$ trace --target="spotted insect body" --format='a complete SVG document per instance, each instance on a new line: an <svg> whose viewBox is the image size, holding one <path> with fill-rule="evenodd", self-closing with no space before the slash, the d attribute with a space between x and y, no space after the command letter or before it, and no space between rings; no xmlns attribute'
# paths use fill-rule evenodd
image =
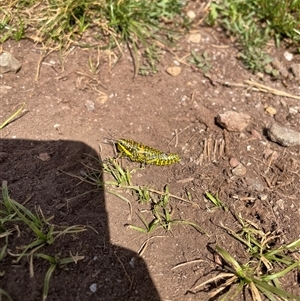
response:
<svg viewBox="0 0 300 301"><path fill-rule="evenodd" d="M117 148L119 152L123 155L127 157L132 161L137 162L144 164L151 164L161 166L169 165L180 161L179 155L175 154L168 154L134 141L126 139L119 139L117 142Z"/></svg>

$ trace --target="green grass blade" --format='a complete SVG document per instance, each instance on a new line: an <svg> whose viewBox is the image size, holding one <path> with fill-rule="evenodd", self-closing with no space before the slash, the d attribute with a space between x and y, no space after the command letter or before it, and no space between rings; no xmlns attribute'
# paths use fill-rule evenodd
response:
<svg viewBox="0 0 300 301"><path fill-rule="evenodd" d="M289 266L283 270L273 274L265 276L262 276L262 279L267 282L271 281L277 278L279 278L283 276L295 268L300 268L300 263L299 261Z"/></svg>
<svg viewBox="0 0 300 301"><path fill-rule="evenodd" d="M8 236L13 232L11 231L6 231L5 234L6 232L5 239L5 245L1 248L0 253L0 263L4 257L5 256L8 245ZM3 234L5 233L2 233L2 235L1 234L0 238L3 237L4 237Z"/></svg>
<svg viewBox="0 0 300 301"><path fill-rule="evenodd" d="M10 123L11 123L16 116L20 114L23 109L25 105L25 103L23 103L21 107L13 114L6 120L0 125L0 130L2 129Z"/></svg>
<svg viewBox="0 0 300 301"><path fill-rule="evenodd" d="M53 263L55 264L51 264L45 276L44 281L43 293L42 300L45 301L47 299L49 290L50 281L52 274L57 266L57 263Z"/></svg>
<svg viewBox="0 0 300 301"><path fill-rule="evenodd" d="M287 292L274 286L267 283L263 281L253 278L253 281L257 288L265 294L267 293L270 294L276 295L284 300L287 299L291 300L295 300L300 301L300 296L297 296L293 294Z"/></svg>
<svg viewBox="0 0 300 301"><path fill-rule="evenodd" d="M19 217L35 234L41 239L46 241L47 237L46 236L39 228L42 224L38 217L34 215L26 208L22 205L15 201L11 200L11 206L15 212L16 212ZM21 211L22 209L23 213Z"/></svg>
<svg viewBox="0 0 300 301"><path fill-rule="evenodd" d="M55 257L42 253L35 253L34 255L35 257L44 259L48 261L52 264L57 264L57 261Z"/></svg>
<svg viewBox="0 0 300 301"><path fill-rule="evenodd" d="M143 233L149 233L148 229L145 229L137 226L131 225L127 225L127 227L136 231Z"/></svg>
<svg viewBox="0 0 300 301"><path fill-rule="evenodd" d="M84 256L75 255L75 256L59 259L59 265L62 265L60 266L65 265L71 263L75 263L75 264L80 260L82 260L86 257Z"/></svg>
<svg viewBox="0 0 300 301"><path fill-rule="evenodd" d="M7 299L7 301L13 301L13 300L7 292L1 288L0 289L0 300L2 300L2 296L5 296Z"/></svg>
<svg viewBox="0 0 300 301"><path fill-rule="evenodd" d="M227 252L223 249L218 246L216 246L216 248L217 252L221 255L223 259L233 267L235 271L239 278L246 279L246 276L241 265ZM250 282L252 281L248 281L246 282Z"/></svg>
<svg viewBox="0 0 300 301"><path fill-rule="evenodd" d="M53 231L52 233L53 237L53 241L57 239L58 237L63 236L67 234L75 234L87 231L87 228L84 226L76 225L72 225L74 226L71 226L59 231Z"/></svg>
<svg viewBox="0 0 300 301"><path fill-rule="evenodd" d="M266 252L266 255L271 255L269 256L275 255L284 251L289 250L291 251L296 248L300 247L300 239L297 240L292 242L286 245L284 245L274 250L273 250Z"/></svg>
<svg viewBox="0 0 300 301"><path fill-rule="evenodd" d="M206 234L209 238L210 235L201 227L197 224L196 223L184 220L173 220L173 223L179 224L188 225L192 227L196 230L202 234Z"/></svg>
<svg viewBox="0 0 300 301"><path fill-rule="evenodd" d="M31 250L30 254L35 252L39 249L43 247L45 245L45 241L43 240L38 239L34 241L26 246L23 252L18 256L17 261L18 263L22 257L23 258L25 255L29 255L27 253L28 250Z"/></svg>

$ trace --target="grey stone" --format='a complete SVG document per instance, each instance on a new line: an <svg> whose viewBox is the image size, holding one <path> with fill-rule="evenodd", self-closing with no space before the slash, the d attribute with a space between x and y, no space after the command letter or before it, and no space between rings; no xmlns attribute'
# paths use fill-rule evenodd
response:
<svg viewBox="0 0 300 301"><path fill-rule="evenodd" d="M290 67L291 70L293 74L296 79L300 79L300 65L299 63L297 64L292 64Z"/></svg>
<svg viewBox="0 0 300 301"><path fill-rule="evenodd" d="M274 68L279 71L282 69L282 64L276 57L271 63L271 64L273 67Z"/></svg>
<svg viewBox="0 0 300 301"><path fill-rule="evenodd" d="M89 286L91 287L89 287L91 292L94 293L97 291L97 283L94 283Z"/></svg>
<svg viewBox="0 0 300 301"><path fill-rule="evenodd" d="M275 123L268 129L267 134L271 141L275 142L283 146L291 146L300 145L300 132L278 125L280 124Z"/></svg>
<svg viewBox="0 0 300 301"><path fill-rule="evenodd" d="M22 65L21 64L16 58L9 53L8 52L4 52L0 54L0 72L1 74L9 72L18 72L21 68Z"/></svg>
<svg viewBox="0 0 300 301"><path fill-rule="evenodd" d="M260 178L256 176L251 175L246 177L245 180L248 186L248 189L259 192L262 192L264 189L264 185Z"/></svg>

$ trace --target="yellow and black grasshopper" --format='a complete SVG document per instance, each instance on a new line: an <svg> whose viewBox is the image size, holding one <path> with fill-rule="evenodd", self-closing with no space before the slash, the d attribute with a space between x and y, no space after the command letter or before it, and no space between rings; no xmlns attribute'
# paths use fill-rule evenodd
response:
<svg viewBox="0 0 300 301"><path fill-rule="evenodd" d="M132 140L124 139L118 139L116 143L117 148L121 155L128 157L131 161L138 162L142 164L151 164L160 166L164 166L172 164L180 161L180 157L176 154L171 153L169 154L163 152L137 142Z"/></svg>

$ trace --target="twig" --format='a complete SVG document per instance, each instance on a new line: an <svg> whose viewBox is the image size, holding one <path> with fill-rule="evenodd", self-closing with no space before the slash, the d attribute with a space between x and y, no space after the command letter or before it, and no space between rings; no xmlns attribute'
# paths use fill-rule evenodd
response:
<svg viewBox="0 0 300 301"><path fill-rule="evenodd" d="M182 267L189 264L192 264L204 261L200 259L196 259L198 260L194 260L178 264L172 268L170 269L173 270L174 270L180 267Z"/></svg>
<svg viewBox="0 0 300 301"><path fill-rule="evenodd" d="M41 53L40 58L38 62L35 78L35 81L38 81L39 76L42 62L43 62L46 57L56 50L57 50L57 46L56 48L50 49L51 50L47 51L46 52L43 56L43 53Z"/></svg>
<svg viewBox="0 0 300 301"><path fill-rule="evenodd" d="M187 129L191 126L191 124L189 125L180 131L178 133L176 129L175 134L168 144L168 147L174 139L174 138L176 139L175 142L175 147L177 147L178 143L178 135L185 131Z"/></svg>
<svg viewBox="0 0 300 301"><path fill-rule="evenodd" d="M255 91L266 93L271 93L275 95L282 96L295 99L299 99L300 101L300 96L298 96L279 90L273 88L256 82L252 80L245 80L244 83L246 84L238 83L233 83L220 81L218 80L217 82L222 85L230 87L253 88L252 89Z"/></svg>
<svg viewBox="0 0 300 301"><path fill-rule="evenodd" d="M245 80L244 82L249 85L258 88L261 92L265 92L267 93L269 92L276 95L287 97L295 99L299 99L300 101L300 96L293 95L283 91L272 88L262 84L260 84L252 80Z"/></svg>

